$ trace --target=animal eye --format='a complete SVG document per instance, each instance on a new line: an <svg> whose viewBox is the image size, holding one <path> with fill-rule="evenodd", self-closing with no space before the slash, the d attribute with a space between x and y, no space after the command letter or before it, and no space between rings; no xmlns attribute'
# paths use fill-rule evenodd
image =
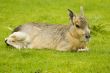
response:
<svg viewBox="0 0 110 73"><path fill-rule="evenodd" d="M80 28L80 26L78 25L75 26L78 28Z"/></svg>

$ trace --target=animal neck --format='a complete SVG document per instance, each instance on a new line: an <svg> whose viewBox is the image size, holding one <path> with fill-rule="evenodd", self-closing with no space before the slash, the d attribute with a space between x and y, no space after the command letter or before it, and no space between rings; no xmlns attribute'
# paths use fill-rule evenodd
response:
<svg viewBox="0 0 110 73"><path fill-rule="evenodd" d="M80 39L80 35L79 37L77 33L74 29L71 29L69 32L70 36L75 39Z"/></svg>

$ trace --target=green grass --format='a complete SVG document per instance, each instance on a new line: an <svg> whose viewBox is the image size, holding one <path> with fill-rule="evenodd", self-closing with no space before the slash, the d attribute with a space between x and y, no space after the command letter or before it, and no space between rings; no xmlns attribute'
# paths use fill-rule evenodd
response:
<svg viewBox="0 0 110 73"><path fill-rule="evenodd" d="M88 0L42 0L0 0L0 73L110 73L110 33L109 35L110 29L110 22L109 24L110 16L110 0L96 0L92 1ZM38 50L30 49L32 50L26 49L19 50L6 46L6 44L4 42L4 38L8 36L11 32L6 28L11 27L13 28L21 24L23 24L29 22L40 22L44 23L63 24L68 24L69 22L68 18L67 9L69 8L75 11L75 13L78 13L79 12L79 8L82 4L85 10L85 14L92 29L92 37L90 42L87 46L91 49L90 50L89 52L84 52L80 53L76 52L61 52L50 50Z"/></svg>

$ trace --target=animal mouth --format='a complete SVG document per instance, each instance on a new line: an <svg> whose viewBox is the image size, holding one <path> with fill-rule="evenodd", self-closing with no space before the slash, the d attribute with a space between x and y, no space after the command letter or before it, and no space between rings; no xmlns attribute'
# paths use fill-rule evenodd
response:
<svg viewBox="0 0 110 73"><path fill-rule="evenodd" d="M90 39L87 39L84 41L89 42Z"/></svg>
<svg viewBox="0 0 110 73"><path fill-rule="evenodd" d="M86 38L84 37L79 40L82 42L89 42L90 38Z"/></svg>

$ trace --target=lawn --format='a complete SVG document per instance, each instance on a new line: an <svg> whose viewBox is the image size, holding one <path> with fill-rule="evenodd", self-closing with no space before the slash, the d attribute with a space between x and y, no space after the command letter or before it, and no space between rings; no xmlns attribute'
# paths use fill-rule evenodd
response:
<svg viewBox="0 0 110 73"><path fill-rule="evenodd" d="M0 73L110 73L110 25L109 21L110 19L110 0L0 0ZM88 46L91 50L88 52L60 52L53 50L42 50L26 49L18 50L14 48L12 48L8 46L4 43L4 38L8 36L11 32L8 28L9 27L13 28L21 24L23 24L29 22L40 22L44 23L61 24L69 24L69 22L67 10L68 8L72 10L76 13L79 13L79 9L81 5L84 7L86 17L87 17L92 32L91 36L92 36Z"/></svg>

